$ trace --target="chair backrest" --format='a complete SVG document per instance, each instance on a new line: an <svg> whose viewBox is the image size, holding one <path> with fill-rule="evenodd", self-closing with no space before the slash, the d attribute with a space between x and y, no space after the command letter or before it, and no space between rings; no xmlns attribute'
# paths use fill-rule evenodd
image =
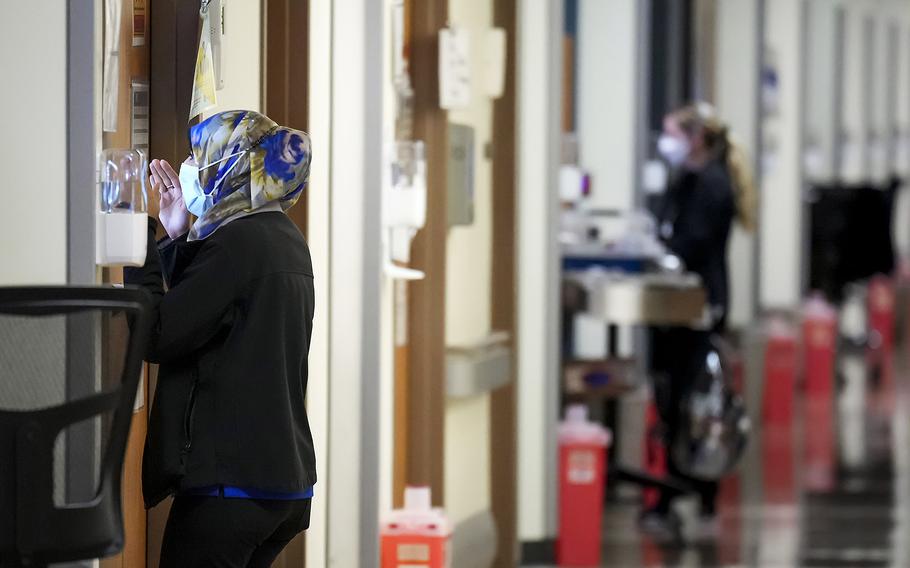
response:
<svg viewBox="0 0 910 568"><path fill-rule="evenodd" d="M142 290L94 287L0 287L0 566L36 565L109 556L122 549L121 473L148 334L149 298Z"/></svg>

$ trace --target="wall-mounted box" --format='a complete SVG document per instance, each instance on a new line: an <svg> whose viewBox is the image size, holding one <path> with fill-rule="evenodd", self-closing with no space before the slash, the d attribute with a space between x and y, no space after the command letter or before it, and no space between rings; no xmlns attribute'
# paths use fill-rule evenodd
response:
<svg viewBox="0 0 910 568"><path fill-rule="evenodd" d="M448 129L449 135L449 158L447 168L447 180L448 202L447 214L449 227L460 225L471 225L474 221L474 129L468 125L450 124Z"/></svg>
<svg viewBox="0 0 910 568"><path fill-rule="evenodd" d="M508 345L509 335L503 332L494 332L484 340L472 346L448 347L446 355L447 395L451 398L468 398L478 396L495 390L509 383L511 379L511 353Z"/></svg>

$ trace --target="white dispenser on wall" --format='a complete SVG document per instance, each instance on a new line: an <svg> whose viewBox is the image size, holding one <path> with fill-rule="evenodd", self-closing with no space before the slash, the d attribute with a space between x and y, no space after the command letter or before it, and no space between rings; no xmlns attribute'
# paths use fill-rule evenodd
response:
<svg viewBox="0 0 910 568"><path fill-rule="evenodd" d="M147 159L141 151L126 149L109 149L101 152L98 163L99 179L99 209L96 214L96 263L101 266L143 266L146 257L148 224L147 207Z"/></svg>
<svg viewBox="0 0 910 568"><path fill-rule="evenodd" d="M423 141L401 141L396 143L395 152L391 170L391 180L383 200L383 221L387 235L385 269L386 274L393 278L411 280L421 279L425 276L423 272L396 265L393 261L408 263L410 259L410 249L411 241L419 229L425 227L427 206L426 165Z"/></svg>

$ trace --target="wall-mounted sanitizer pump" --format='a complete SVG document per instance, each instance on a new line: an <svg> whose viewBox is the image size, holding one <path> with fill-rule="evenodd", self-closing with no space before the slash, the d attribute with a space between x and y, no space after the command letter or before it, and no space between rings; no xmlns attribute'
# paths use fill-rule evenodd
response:
<svg viewBox="0 0 910 568"><path fill-rule="evenodd" d="M100 192L99 209L96 215L96 263L101 266L143 266L146 257L148 224L146 179L147 159L140 150L110 149L102 151L99 157L99 184Z"/></svg>
<svg viewBox="0 0 910 568"><path fill-rule="evenodd" d="M423 272L400 266L394 262L408 263L410 259L410 249L411 241L418 230L426 224L427 195L426 180L426 164L423 141L400 141L395 144L395 154L391 166L391 183L387 185L387 190L383 200L383 217L384 231L386 236L384 245L385 251L384 268L387 275L393 279L416 280L424 278Z"/></svg>

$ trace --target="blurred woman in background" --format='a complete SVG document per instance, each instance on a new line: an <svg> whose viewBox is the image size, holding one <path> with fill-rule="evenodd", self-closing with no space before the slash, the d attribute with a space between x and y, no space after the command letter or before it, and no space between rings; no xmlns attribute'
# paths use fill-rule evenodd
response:
<svg viewBox="0 0 910 568"><path fill-rule="evenodd" d="M732 225L735 219L748 231L755 226L755 188L743 154L730 138L727 126L717 118L711 106L702 103L683 107L667 115L663 124L663 133L658 142L658 151L674 170L671 184L657 213L660 237L670 251L683 262L687 270L700 275L707 294L710 317L707 331L684 328L657 328L652 331L652 370L655 380L655 393L668 444L679 430L682 402L691 388L710 346L709 336L725 332L729 308L729 282L727 252ZM717 481L689 478L684 464L677 464L668 451L668 469L671 476L686 481L700 498L702 524L706 533L715 531ZM657 504L644 513L643 526L653 532L668 532L678 536L679 523L671 513L671 504L676 493L663 492Z"/></svg>

